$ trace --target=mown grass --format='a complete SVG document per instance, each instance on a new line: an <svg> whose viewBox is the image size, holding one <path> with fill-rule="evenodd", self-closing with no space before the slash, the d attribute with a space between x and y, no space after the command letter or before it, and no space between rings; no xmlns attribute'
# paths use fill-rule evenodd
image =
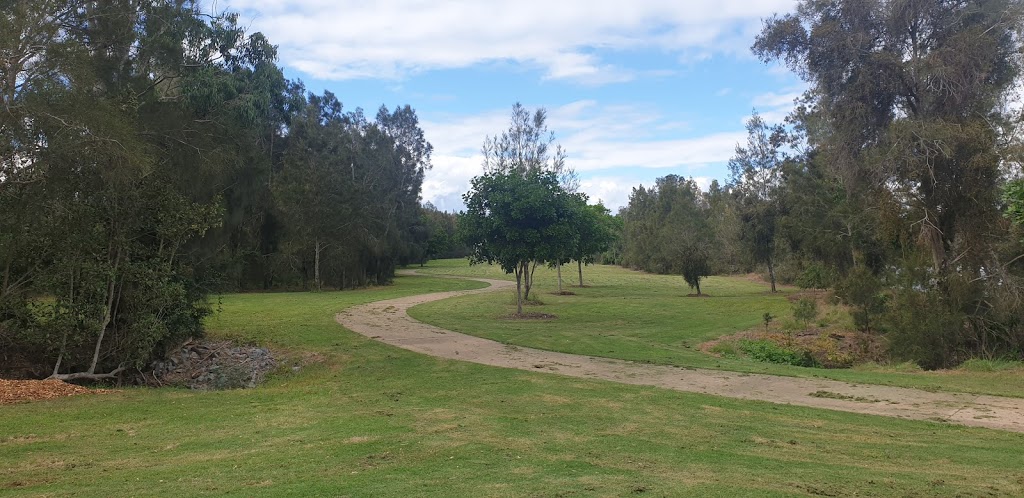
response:
<svg viewBox="0 0 1024 498"><path fill-rule="evenodd" d="M514 293L484 294L431 303L412 308L409 314L419 320L453 330L516 345L572 353L670 365L807 377L820 377L859 383L889 385L935 390L1024 397L1024 364L1009 362L971 362L957 370L927 372L901 365L869 364L850 369L821 369L757 362L741 356L716 357L700 351L698 345L715 338L762 326L766 311L793 328L792 305L785 297L797 289L783 287L778 295L768 293L766 284L747 277L710 277L701 285L708 298L686 297L693 292L679 276L653 275L610 266L597 266L584 268L585 288L564 287L576 295L554 295L558 283L553 269L537 268L535 295L544 305L530 309L557 316L556 320L538 321L503 319L514 312ZM469 265L465 260L444 260L420 270L425 274L461 275L494 278L512 278L493 265ZM577 278L574 267L563 269L563 282L575 283ZM849 321L848 317L833 316L827 319Z"/></svg>
<svg viewBox="0 0 1024 498"><path fill-rule="evenodd" d="M201 393L170 389L129 389L115 393L0 407L0 496L598 496L650 495L657 496L1010 496L1024 494L1024 459L1021 455L1022 434L742 401L439 360L383 345L344 330L332 318L337 311L357 303L423 292L469 287L469 282L402 276L392 288L321 294L261 294L224 296L222 312L208 321L211 334L322 355L322 361L297 373L282 373L258 389Z"/></svg>

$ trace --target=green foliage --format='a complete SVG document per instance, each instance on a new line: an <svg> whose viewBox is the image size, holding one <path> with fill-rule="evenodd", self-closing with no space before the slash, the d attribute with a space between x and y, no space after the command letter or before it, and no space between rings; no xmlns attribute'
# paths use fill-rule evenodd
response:
<svg viewBox="0 0 1024 498"><path fill-rule="evenodd" d="M818 314L817 300L813 298L802 298L793 304L792 314L795 320L803 323L804 328L808 327L810 322L817 318Z"/></svg>
<svg viewBox="0 0 1024 498"><path fill-rule="evenodd" d="M800 287L806 289L826 289L833 286L837 278L835 272L830 269L825 265L819 262L814 262L807 265L797 278L795 283Z"/></svg>
<svg viewBox="0 0 1024 498"><path fill-rule="evenodd" d="M882 284L881 280L864 267L858 267L851 271L836 289L836 295L841 298L844 303L854 307L851 312L856 327L863 332L868 332L872 330L874 318L884 310L885 300L882 294Z"/></svg>
<svg viewBox="0 0 1024 498"><path fill-rule="evenodd" d="M796 351L782 347L774 342L769 340L744 340L739 343L740 350L754 360L763 362L781 364L803 367L817 367L818 365L815 359L806 351Z"/></svg>
<svg viewBox="0 0 1024 498"><path fill-rule="evenodd" d="M277 64L275 47L261 34L246 35L233 13L206 15L195 1L74 3L48 0L39 2L14 2L0 21L0 51L9 55L0 66L0 167L0 223L0 345L18 350L37 375L50 373L94 379L123 369L143 367L175 342L201 334L207 293L212 288L282 287L326 280L337 287L388 282L397 261L418 250L415 227L419 215L418 196L431 150L410 107L382 110L371 124L358 112L344 114L334 95L307 95L301 83L287 82ZM35 303L37 296L49 296L46 306Z"/></svg>
<svg viewBox="0 0 1024 498"><path fill-rule="evenodd" d="M855 2L842 4L805 0L791 13L770 17L752 48L765 62L783 62L810 85L790 118L804 154L786 173L787 218L781 225L796 255L830 263L839 273L851 272L842 285L847 302L852 303L858 328L872 330L886 294L901 304L890 306L888 323L901 357L917 359L930 366L950 365L970 355L1024 354L1024 331L1020 325L1020 266L1011 264L1020 253L1020 236L1000 217L1003 206L1011 219L1020 218L1021 185L1012 183L1002 190L1002 178L1019 163L1020 112L1007 105L1020 79L1024 4L1011 0L948 2ZM871 282L866 270L891 276L884 285ZM911 286L896 281L928 272Z"/></svg>
<svg viewBox="0 0 1024 498"><path fill-rule="evenodd" d="M711 255L714 251L714 234L708 220L708 206L695 180L674 175L657 179L654 187L647 189L641 186L633 189L628 207L623 210L623 250L622 265L657 273L670 273L681 274L689 286L701 293L700 280L711 274Z"/></svg>
<svg viewBox="0 0 1024 498"><path fill-rule="evenodd" d="M517 171L498 171L475 177L472 182L472 190L463 196L467 210L459 216L458 227L460 240L471 248L470 260L474 263L496 263L507 273L515 273L520 285L524 276L528 279L532 272L530 266L534 262L555 261L571 252L575 242L571 228L580 210L578 206L583 200L566 192L559 186L557 175L553 172L534 171L523 174ZM522 298L526 298L520 288L517 292L519 305L518 313L522 314Z"/></svg>

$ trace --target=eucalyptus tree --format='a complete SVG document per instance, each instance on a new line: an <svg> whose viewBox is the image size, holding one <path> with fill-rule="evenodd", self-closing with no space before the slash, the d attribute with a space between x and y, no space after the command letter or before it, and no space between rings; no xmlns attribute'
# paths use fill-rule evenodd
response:
<svg viewBox="0 0 1024 498"><path fill-rule="evenodd" d="M1021 3L1015 0L929 1L890 0L865 2L802 1L794 13L771 18L754 44L754 51L766 61L781 60L812 85L807 96L815 122L810 139L833 164L839 177L868 184L867 190L877 193L873 202L897 204L891 211L907 211L906 218L911 219L919 247L928 254L935 269L944 272L980 267L990 253L986 244L997 224L996 210L999 178L998 123L1006 119L998 111L1000 102L1020 73L1021 32L1024 15Z"/></svg>

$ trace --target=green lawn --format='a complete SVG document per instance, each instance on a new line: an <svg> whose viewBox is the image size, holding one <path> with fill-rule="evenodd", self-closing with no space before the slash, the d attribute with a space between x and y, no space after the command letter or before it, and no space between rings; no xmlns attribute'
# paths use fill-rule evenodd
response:
<svg viewBox="0 0 1024 498"><path fill-rule="evenodd" d="M337 311L353 304L434 290L466 289L468 282L404 276L391 288L319 294L261 294L224 296L222 312L208 321L211 334L321 355L323 361L298 373L283 372L258 389L201 393L170 389L129 389L116 393L0 407L0 495L7 496L579 496L810 496L1011 496L1024 494L1023 434L750 402L438 360L380 344L344 330L332 318Z"/></svg>
<svg viewBox="0 0 1024 498"><path fill-rule="evenodd" d="M577 295L554 295L557 285L555 272L546 268L536 269L536 296L545 304L529 309L558 316L553 321L503 319L515 311L515 293L484 294L425 304L412 308L409 313L419 320L453 330L516 345L565 352L671 365L809 377L814 376L860 383L1024 397L1024 366L986 371L977 368L935 372L909 371L903 366L867 366L851 369L829 370L763 363L741 358L719 358L701 352L697 346L711 339L760 326L765 311L783 321L792 322L791 303L785 298L794 288L782 288L782 294L770 295L765 284L743 277L709 277L701 287L710 298L686 297L692 292L680 276L652 275L610 266L597 266L584 268L585 288L565 287ZM465 259L434 262L419 271L426 274L461 275L513 279L495 266L482 265L469 266ZM563 269L563 280L574 284L577 278L575 266ZM848 321L848 316L832 318Z"/></svg>

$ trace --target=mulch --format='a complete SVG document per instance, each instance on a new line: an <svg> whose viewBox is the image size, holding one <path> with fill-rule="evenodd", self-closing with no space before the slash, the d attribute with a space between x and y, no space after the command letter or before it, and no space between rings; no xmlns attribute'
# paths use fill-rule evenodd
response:
<svg viewBox="0 0 1024 498"><path fill-rule="evenodd" d="M100 394L112 391L100 389L91 389L57 380L8 380L0 379L0 405L48 399L85 394Z"/></svg>

